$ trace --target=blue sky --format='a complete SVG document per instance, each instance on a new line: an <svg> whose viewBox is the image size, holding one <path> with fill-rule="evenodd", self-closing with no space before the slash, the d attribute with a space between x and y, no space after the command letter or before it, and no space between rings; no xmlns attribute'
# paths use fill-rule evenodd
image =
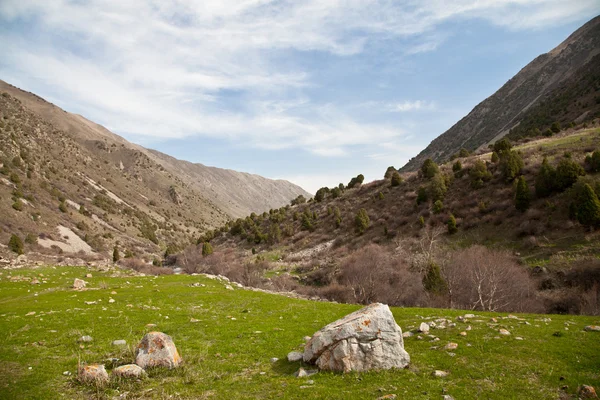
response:
<svg viewBox="0 0 600 400"><path fill-rule="evenodd" d="M401 166L503 84L535 57L552 49L584 23L600 13L598 0L410 0L406 1L380 0L207 0L201 1L123 0L1 0L0 5L0 79L37 94L71 112L78 113L135 142L193 162L291 180L313 193L320 187L347 183L351 177L363 172L367 181L381 178L388 165Z"/></svg>

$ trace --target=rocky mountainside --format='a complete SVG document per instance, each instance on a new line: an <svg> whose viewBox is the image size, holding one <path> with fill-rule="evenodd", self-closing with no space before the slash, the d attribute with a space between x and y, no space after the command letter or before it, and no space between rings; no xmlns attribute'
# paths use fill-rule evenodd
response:
<svg viewBox="0 0 600 400"><path fill-rule="evenodd" d="M589 121L600 116L600 75L598 71L600 63L600 17L596 17L584 25L553 50L536 58L511 79L495 93L480 103L465 117L436 139L425 149L403 167L402 171L413 171L419 168L425 159L430 158L438 162L448 160L462 148L473 151L492 143L513 131L513 137L532 136L549 128L553 122L560 122L564 125Z"/></svg>
<svg viewBox="0 0 600 400"><path fill-rule="evenodd" d="M254 175L189 163L134 144L81 116L68 113L37 96L0 81L0 243L6 244L12 234L29 239L26 250L43 250L61 252L108 253L116 243L122 252L129 251L139 254L161 254L169 244L173 248L185 246L207 230L220 225L233 218L282 206L301 194L307 196L307 192L289 182L272 180Z"/></svg>

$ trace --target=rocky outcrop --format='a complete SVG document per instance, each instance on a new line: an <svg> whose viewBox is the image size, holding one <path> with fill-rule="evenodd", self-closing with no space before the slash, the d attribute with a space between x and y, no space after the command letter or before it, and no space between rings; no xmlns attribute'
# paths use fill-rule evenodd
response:
<svg viewBox="0 0 600 400"><path fill-rule="evenodd" d="M374 303L326 326L319 331L306 343L303 357L305 362L315 364L321 369L346 372L353 371L363 371L379 369L404 368L410 363L410 356L404 349L402 333L401 329L396 323L388 306L380 303Z"/></svg>

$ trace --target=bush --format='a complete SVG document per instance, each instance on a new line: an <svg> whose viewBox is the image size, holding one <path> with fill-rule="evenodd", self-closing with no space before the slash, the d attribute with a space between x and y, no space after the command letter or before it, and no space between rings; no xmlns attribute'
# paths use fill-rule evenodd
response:
<svg viewBox="0 0 600 400"><path fill-rule="evenodd" d="M363 234L368 227L370 223L370 220L368 215L365 209L361 208L358 212L355 218L355 229L358 234Z"/></svg>
<svg viewBox="0 0 600 400"><path fill-rule="evenodd" d="M422 281L424 288L429 292L433 294L439 295L444 294L447 290L447 285L443 278L441 274L440 267L435 263L431 263L428 267L425 275Z"/></svg>
<svg viewBox="0 0 600 400"><path fill-rule="evenodd" d="M388 179L392 177L395 172L399 172L397 170L394 166L389 166L391 167L388 167L384 175L384 179Z"/></svg>
<svg viewBox="0 0 600 400"><path fill-rule="evenodd" d="M432 201L443 200L444 197L447 191L447 187L444 178L441 174L436 174L431 180L429 184L429 188L428 189L430 197Z"/></svg>
<svg viewBox="0 0 600 400"><path fill-rule="evenodd" d="M550 195L554 190L556 185L556 172L554 168L549 164L545 156L542 163L538 173L535 180L535 191L537 197L546 197Z"/></svg>
<svg viewBox="0 0 600 400"><path fill-rule="evenodd" d="M348 189L360 186L363 182L364 180L364 176L361 174L360 174L355 177L351 179L347 186Z"/></svg>
<svg viewBox="0 0 600 400"><path fill-rule="evenodd" d="M208 256L212 254L213 254L213 249L211 244L207 242L204 242L202 246L202 255L204 256Z"/></svg>
<svg viewBox="0 0 600 400"><path fill-rule="evenodd" d="M523 176L519 176L516 188L515 201L515 205L516 209L522 212L526 211L529 207L530 203L530 195L529 188L526 181Z"/></svg>
<svg viewBox="0 0 600 400"><path fill-rule="evenodd" d="M585 172L582 166L577 163L569 158L562 158L558 165L556 169L556 186L557 190L562 191L566 190L574 184L577 180L579 176L585 175Z"/></svg>
<svg viewBox="0 0 600 400"><path fill-rule="evenodd" d="M433 207L433 212L436 214L438 214L443 210L444 206L442 201L440 200L438 200L434 202Z"/></svg>
<svg viewBox="0 0 600 400"><path fill-rule="evenodd" d="M439 169L438 165L431 159L429 158L424 161L424 162L421 167L421 171L424 177L428 179L432 179L435 175L439 173Z"/></svg>
<svg viewBox="0 0 600 400"><path fill-rule="evenodd" d="M509 154L512 148L512 144L511 143L507 138L504 138L494 143L493 147L493 151L501 158Z"/></svg>
<svg viewBox="0 0 600 400"><path fill-rule="evenodd" d="M11 173L9 178L11 182L12 182L17 185L19 185L21 182L18 174L14 173Z"/></svg>
<svg viewBox="0 0 600 400"><path fill-rule="evenodd" d="M510 151L501 156L500 165L501 170L503 178L508 182L511 182L520 174L524 164L520 154L514 151Z"/></svg>
<svg viewBox="0 0 600 400"><path fill-rule="evenodd" d="M466 149L465 148L461 148L458 154L458 155L460 158L464 158L469 157L471 153Z"/></svg>
<svg viewBox="0 0 600 400"><path fill-rule="evenodd" d="M560 122L553 122L555 123L552 123L550 130L551 129L553 133L559 133L561 130L561 126Z"/></svg>
<svg viewBox="0 0 600 400"><path fill-rule="evenodd" d="M396 187L399 186L402 182L402 178L398 172L396 171L394 171L391 176L391 185L392 187Z"/></svg>
<svg viewBox="0 0 600 400"><path fill-rule="evenodd" d="M14 252L20 255L24 253L24 245L21 239L18 235L14 234L12 234L9 240L8 245L9 249Z"/></svg>
<svg viewBox="0 0 600 400"><path fill-rule="evenodd" d="M25 239L25 243L32 245L36 245L38 242L38 236L34 234L30 233L26 235Z"/></svg>
<svg viewBox="0 0 600 400"><path fill-rule="evenodd" d="M493 152L492 153L491 158L491 162L496 164L497 163L499 162L499 157L497 152L495 151Z"/></svg>
<svg viewBox="0 0 600 400"><path fill-rule="evenodd" d="M590 185L586 183L580 182L573 187L572 202L570 207L572 215L581 225L599 227L600 225L600 200Z"/></svg>
<svg viewBox="0 0 600 400"><path fill-rule="evenodd" d="M269 230L268 240L270 244L275 244L280 242L281 240L281 232L280 228L278 224L271 224L270 231Z"/></svg>
<svg viewBox="0 0 600 400"><path fill-rule="evenodd" d="M12 208L18 211L22 211L23 209L23 202L19 199L18 199L12 204Z"/></svg>
<svg viewBox="0 0 600 400"><path fill-rule="evenodd" d="M449 234L453 234L457 232L458 231L457 224L456 220L453 214L450 214L447 223L447 229Z"/></svg>
<svg viewBox="0 0 600 400"><path fill-rule="evenodd" d="M462 169L462 164L459 159L453 164L452 169L455 174L461 173L460 172Z"/></svg>
<svg viewBox="0 0 600 400"><path fill-rule="evenodd" d="M113 251L113 262L115 263L119 261L120 260L120 256L119 251L117 246L115 244Z"/></svg>
<svg viewBox="0 0 600 400"><path fill-rule="evenodd" d="M330 192L329 188L325 187L321 187L316 193L314 199L316 200L314 201L320 202L324 200L326 196Z"/></svg>
<svg viewBox="0 0 600 400"><path fill-rule="evenodd" d="M590 172L600 172L600 151L598 150L597 150L593 152L591 156L589 155L585 158L585 163Z"/></svg>
<svg viewBox="0 0 600 400"><path fill-rule="evenodd" d="M292 206L300 204L306 203L306 198L302 195L300 195L291 201L291 204Z"/></svg>
<svg viewBox="0 0 600 400"><path fill-rule="evenodd" d="M486 164L481 160L476 160L472 167L469 170L469 176L471 180L471 188L481 188L483 185L483 183L488 181L492 178L492 174L488 170Z"/></svg>

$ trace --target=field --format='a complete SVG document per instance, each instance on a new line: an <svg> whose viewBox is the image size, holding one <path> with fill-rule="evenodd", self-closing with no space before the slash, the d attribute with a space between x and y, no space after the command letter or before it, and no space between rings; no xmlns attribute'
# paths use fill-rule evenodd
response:
<svg viewBox="0 0 600 400"><path fill-rule="evenodd" d="M359 306L309 301L236 288L227 290L225 282L198 276L176 275L155 277L126 275L130 271L112 270L103 272L82 267L42 267L33 269L2 270L0 277L0 330L4 335L0 357L0 399L64 398L251 399L318 399L376 399L390 393L404 399L441 399L444 393L459 399L551 399L574 397L580 384L600 386L600 332L583 331L585 325L600 325L600 317L545 315L515 315L480 313L465 323L456 319L470 311L409 308L393 308L394 317L404 332L416 329L423 320L446 318L453 320L457 326L430 331L439 341L416 334L405 339L405 348L412 357L409 369L378 372L341 374L321 372L307 378L296 378L293 374L303 365L286 361L287 352L302 349L303 337L312 334L325 325L359 308ZM104 363L108 369L133 361L133 348L148 330L159 330L172 336L184 361L183 367L172 370L150 370L147 378L139 381L112 381L104 387L85 386L76 379L78 363ZM88 289L80 292L71 289L74 278L86 279ZM436 370L449 371L448 378L437 378L431 375ZM448 342L457 342L458 348L450 353L443 349ZM112 340L127 340L126 348L113 347ZM78 342L82 335L91 335L93 342ZM498 334L500 327L511 331L509 337ZM280 360L271 364L271 357L276 357Z"/></svg>

